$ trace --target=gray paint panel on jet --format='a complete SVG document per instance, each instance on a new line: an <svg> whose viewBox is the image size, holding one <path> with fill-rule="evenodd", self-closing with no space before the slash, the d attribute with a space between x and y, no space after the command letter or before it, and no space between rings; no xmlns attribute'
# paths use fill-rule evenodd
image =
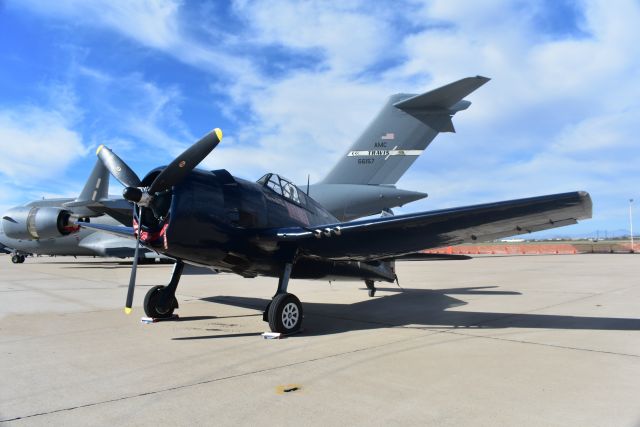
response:
<svg viewBox="0 0 640 427"><path fill-rule="evenodd" d="M396 101L412 96L406 94L392 96L387 102L379 114L338 162L321 183L378 184L394 184L420 155L403 155L399 150L424 150L435 137L437 133L412 116L397 109L393 105Z"/></svg>

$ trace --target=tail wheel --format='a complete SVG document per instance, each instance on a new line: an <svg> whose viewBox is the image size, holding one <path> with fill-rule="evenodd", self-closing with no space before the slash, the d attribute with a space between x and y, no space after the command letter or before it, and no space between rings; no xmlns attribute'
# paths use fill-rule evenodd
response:
<svg viewBox="0 0 640 427"><path fill-rule="evenodd" d="M286 334L290 334L298 331L302 325L303 315L302 305L299 300L295 295L286 293L287 294L279 294L274 297L268 308L268 320L271 331Z"/></svg>
<svg viewBox="0 0 640 427"><path fill-rule="evenodd" d="M172 316L175 309L178 308L178 303L175 295L170 298L166 306L162 306L164 298L163 292L166 287L159 285L151 288L147 293L144 300L144 310L147 316L153 318L168 318Z"/></svg>

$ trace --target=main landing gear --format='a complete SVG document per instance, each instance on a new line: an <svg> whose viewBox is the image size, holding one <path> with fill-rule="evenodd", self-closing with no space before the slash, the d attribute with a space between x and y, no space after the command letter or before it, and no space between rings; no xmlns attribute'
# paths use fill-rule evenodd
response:
<svg viewBox="0 0 640 427"><path fill-rule="evenodd" d="M26 258L24 255L17 254L13 254L11 259L12 263L17 264L24 263Z"/></svg>
<svg viewBox="0 0 640 427"><path fill-rule="evenodd" d="M184 262L177 260L174 266L170 282L167 286L153 286L147 293L144 300L144 310L147 316L154 318L170 318L173 314L174 310L179 307L175 294L180 278L184 268Z"/></svg>
<svg viewBox="0 0 640 427"><path fill-rule="evenodd" d="M368 293L369 297L374 297L376 292L376 289L375 284L373 280L365 280L365 284L368 290Z"/></svg>
<svg viewBox="0 0 640 427"><path fill-rule="evenodd" d="M292 263L287 263L279 279L277 291L272 300L266 308L263 314L263 320L268 322L272 331L284 334L291 334L300 330L302 324L303 316L302 304L296 296L287 292L288 283L290 278L292 267Z"/></svg>

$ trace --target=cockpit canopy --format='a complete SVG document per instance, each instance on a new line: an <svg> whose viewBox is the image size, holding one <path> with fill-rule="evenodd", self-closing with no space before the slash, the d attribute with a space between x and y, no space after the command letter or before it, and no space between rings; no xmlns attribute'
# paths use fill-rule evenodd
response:
<svg viewBox="0 0 640 427"><path fill-rule="evenodd" d="M303 192L290 181L287 179L277 174L269 173L259 179L257 183L261 184L269 188L276 193L300 205L306 205L306 198Z"/></svg>

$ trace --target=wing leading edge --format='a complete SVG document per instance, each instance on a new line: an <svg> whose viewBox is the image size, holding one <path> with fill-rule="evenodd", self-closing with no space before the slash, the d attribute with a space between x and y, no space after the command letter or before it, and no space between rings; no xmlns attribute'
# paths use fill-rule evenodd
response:
<svg viewBox="0 0 640 427"><path fill-rule="evenodd" d="M395 257L427 249L470 242L478 242L549 229L572 224L591 217L592 203L589 194L585 192L572 192L448 209L326 225L316 230L309 230L296 227L275 230L274 238L282 244L296 245L303 255L336 260L376 260Z"/></svg>

